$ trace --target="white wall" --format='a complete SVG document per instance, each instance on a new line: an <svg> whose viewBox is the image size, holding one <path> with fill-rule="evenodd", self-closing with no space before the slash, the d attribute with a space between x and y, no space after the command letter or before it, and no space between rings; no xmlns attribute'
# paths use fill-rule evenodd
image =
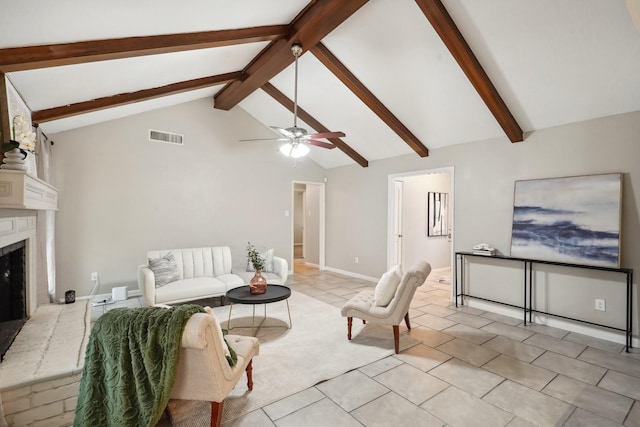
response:
<svg viewBox="0 0 640 427"><path fill-rule="evenodd" d="M60 190L60 203L56 221L57 297L74 288L81 296L90 291L90 272L97 271L102 285L98 292L108 292L112 286L128 285L130 290L137 288L136 267L145 261L147 250L224 245L231 246L235 265L246 266L245 249L248 240L258 247L274 247L276 254L291 260L291 217L284 214L291 209L291 181L320 181L324 171L307 158L295 167L291 159L285 158L270 141L242 142L238 140L264 131L264 127L240 108L227 112L214 109L210 98L53 135L56 170L54 185ZM149 128L184 134L184 147L147 141Z"/></svg>
<svg viewBox="0 0 640 427"><path fill-rule="evenodd" d="M640 224L638 212L640 197L640 143L640 111L537 131L527 135L524 142L512 144L505 137L433 150L427 158L410 155L382 161L371 161L368 169L352 166L327 170L327 266L370 276L378 277L386 270L388 175L453 166L455 171L455 190L454 247L456 251L470 250L477 242L487 242L505 254L510 254L510 243L514 184L515 180L620 172L624 173L621 258L623 266L640 271ZM564 311L590 318L602 314L594 312L592 299L577 297L576 291L584 281L581 273L563 271L560 277L554 276L554 311ZM472 277L473 292L495 291L506 299L521 298L522 272L509 265L492 266L490 275ZM596 293L607 300L607 317L624 320L624 307L620 306L618 295L623 291L616 278L608 277L598 283ZM639 336L637 286L634 295L634 336ZM354 264L354 256L359 256L360 264ZM589 296L595 295L596 290L589 290Z"/></svg>
<svg viewBox="0 0 640 427"><path fill-rule="evenodd" d="M428 261L433 268L449 267L451 263L451 243L446 236L427 236L427 192L436 192L447 193L451 198L451 177L449 173L438 173L403 177L403 219L402 242L403 266L405 270L420 261ZM449 216L447 224L451 227L451 220ZM451 210L447 212L450 216Z"/></svg>

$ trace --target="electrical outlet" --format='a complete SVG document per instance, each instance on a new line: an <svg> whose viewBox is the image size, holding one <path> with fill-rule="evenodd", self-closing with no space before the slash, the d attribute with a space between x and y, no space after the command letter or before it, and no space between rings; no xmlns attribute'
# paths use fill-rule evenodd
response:
<svg viewBox="0 0 640 427"><path fill-rule="evenodd" d="M97 281L98 279L98 273L96 272L92 272L91 275L91 280L93 281Z"/></svg>
<svg viewBox="0 0 640 427"><path fill-rule="evenodd" d="M355 257L355 262L356 264L359 263L359 258L357 257Z"/></svg>
<svg viewBox="0 0 640 427"><path fill-rule="evenodd" d="M603 299L595 299L595 310L600 311L605 311L605 300Z"/></svg>

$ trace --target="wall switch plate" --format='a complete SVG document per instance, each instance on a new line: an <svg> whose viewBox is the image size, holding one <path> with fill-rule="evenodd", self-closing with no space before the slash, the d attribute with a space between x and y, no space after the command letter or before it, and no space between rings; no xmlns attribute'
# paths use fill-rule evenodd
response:
<svg viewBox="0 0 640 427"><path fill-rule="evenodd" d="M96 272L92 272L91 275L91 280L94 281L98 280L98 273Z"/></svg>
<svg viewBox="0 0 640 427"><path fill-rule="evenodd" d="M603 299L595 299L595 310L600 311L605 311L605 300Z"/></svg>
<svg viewBox="0 0 640 427"><path fill-rule="evenodd" d="M357 257L355 257L355 263L359 263L359 258Z"/></svg>

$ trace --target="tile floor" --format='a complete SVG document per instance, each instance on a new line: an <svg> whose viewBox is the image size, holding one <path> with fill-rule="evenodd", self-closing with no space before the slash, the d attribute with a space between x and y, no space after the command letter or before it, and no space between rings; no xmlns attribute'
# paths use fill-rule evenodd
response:
<svg viewBox="0 0 640 427"><path fill-rule="evenodd" d="M615 426L640 427L640 351L624 352L623 345L541 325L523 326L519 320L468 307L452 307L449 300L450 285L448 269L433 271L426 283L419 288L411 304L412 335L423 342L407 350L325 382L226 423L222 427L303 426L507 426ZM338 307L362 288L374 285L370 282L312 268L296 261L295 272L287 283L293 289ZM141 305L140 298L127 300L126 305ZM95 308L95 319L101 313Z"/></svg>

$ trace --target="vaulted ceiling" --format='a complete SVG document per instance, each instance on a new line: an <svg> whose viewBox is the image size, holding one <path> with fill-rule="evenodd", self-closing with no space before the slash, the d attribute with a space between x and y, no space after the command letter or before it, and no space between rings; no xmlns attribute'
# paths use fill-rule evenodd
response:
<svg viewBox="0 0 640 427"><path fill-rule="evenodd" d="M621 113L640 110L640 35L636 30L624 0L304 0L188 0L84 2L23 0L5 5L0 16L0 72L6 74L33 112L33 119L49 134L201 98L211 98L212 109L242 108L266 125L263 134L245 135L246 139L275 136L268 126L291 127L293 120L294 76L291 44L301 43L305 52L299 60L299 117L309 132L344 131L347 137L330 140L338 149L312 148L309 157L325 168L357 163L364 167L371 161L407 154L426 157L431 149L491 138L502 138L507 145L525 140L529 131ZM242 142L250 151L252 144L279 144L274 141Z"/></svg>

